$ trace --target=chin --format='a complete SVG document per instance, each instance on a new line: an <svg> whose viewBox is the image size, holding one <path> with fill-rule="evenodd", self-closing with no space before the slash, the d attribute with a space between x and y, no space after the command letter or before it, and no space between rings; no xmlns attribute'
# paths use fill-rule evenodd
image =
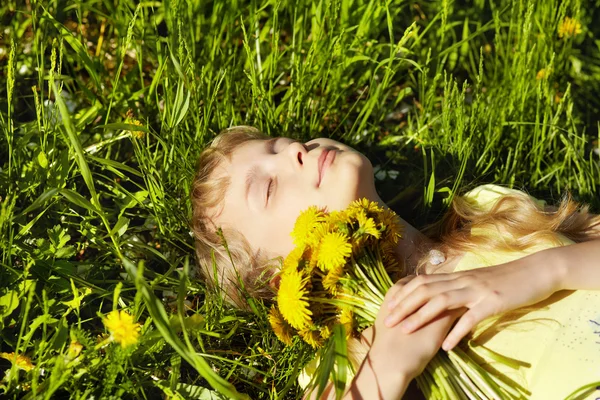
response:
<svg viewBox="0 0 600 400"><path fill-rule="evenodd" d="M342 210L349 206L351 202L364 197L374 201L380 201L375 189L374 182L374 174L372 165L369 159L357 151L357 153L346 153L344 163L340 163L334 182L329 193L331 199L335 199L331 205L330 210Z"/></svg>

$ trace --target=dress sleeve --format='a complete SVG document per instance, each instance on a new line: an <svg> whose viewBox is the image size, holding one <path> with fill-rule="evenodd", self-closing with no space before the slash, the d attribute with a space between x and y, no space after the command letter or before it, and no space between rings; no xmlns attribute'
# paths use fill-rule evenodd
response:
<svg viewBox="0 0 600 400"><path fill-rule="evenodd" d="M502 196L511 195L524 196L528 197L536 203L542 209L547 205L545 201L536 198L522 191L492 184L488 184L479 186L462 196L465 199L471 203L484 210L490 210Z"/></svg>

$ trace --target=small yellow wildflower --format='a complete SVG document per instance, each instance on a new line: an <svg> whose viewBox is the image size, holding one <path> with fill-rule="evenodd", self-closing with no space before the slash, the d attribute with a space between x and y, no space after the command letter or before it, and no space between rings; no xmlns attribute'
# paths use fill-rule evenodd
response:
<svg viewBox="0 0 600 400"><path fill-rule="evenodd" d="M344 234L340 232L330 232L325 235L321 241L318 251L318 260L317 264L320 269L324 271L327 271L341 267L346 264L346 258L352 253L352 247L348 240L348 237Z"/></svg>
<svg viewBox="0 0 600 400"><path fill-rule="evenodd" d="M581 24L575 19L570 17L566 17L561 23L558 28L558 34L560 38L567 37L573 37L581 33L582 33Z"/></svg>
<svg viewBox="0 0 600 400"><path fill-rule="evenodd" d="M561 101L563 96L562 95L560 92L556 92L558 93L555 93L554 100L556 104L559 104Z"/></svg>
<svg viewBox="0 0 600 400"><path fill-rule="evenodd" d="M275 306L272 306L270 310L268 318L272 328L279 340L288 345L292 345L292 338L294 333L292 328L285 320L279 311Z"/></svg>
<svg viewBox="0 0 600 400"><path fill-rule="evenodd" d="M324 221L324 213L315 206L311 206L300 214L295 223L294 228L291 234L294 244L298 246L308 243L314 230L318 225L320 223Z"/></svg>
<svg viewBox="0 0 600 400"><path fill-rule="evenodd" d="M9 353L2 352L0 354L0 358L4 358L17 366L17 368L27 371L27 372L33 369L34 367L29 357L22 355L16 355L15 359L15 352Z"/></svg>
<svg viewBox="0 0 600 400"><path fill-rule="evenodd" d="M126 118L124 122L127 124L129 124L137 126L143 126L142 122L135 118L133 111L133 110L129 109L126 114ZM132 131L127 131L131 134L138 139L142 139L144 136L144 131L139 130L136 130Z"/></svg>
<svg viewBox="0 0 600 400"><path fill-rule="evenodd" d="M133 316L125 311L112 310L104 320L103 319L104 324L109 331L114 341L121 344L121 347L124 348L137 343L139 335L140 325L134 322Z"/></svg>
<svg viewBox="0 0 600 400"><path fill-rule="evenodd" d="M543 68L539 70L536 75L536 79L539 80L546 78L550 75L551 72L550 69Z"/></svg>
<svg viewBox="0 0 600 400"><path fill-rule="evenodd" d="M68 351L66 357L67 360L72 360L76 358L81 352L83 348L83 345L76 340L72 340L69 346Z"/></svg>
<svg viewBox="0 0 600 400"><path fill-rule="evenodd" d="M303 277L302 273L296 270L287 270L281 277L280 285L277 295L277 301L280 312L287 322L295 329L301 329L307 326L311 321L311 317L312 313L309 308L308 297L308 291L306 290L307 278Z"/></svg>
<svg viewBox="0 0 600 400"><path fill-rule="evenodd" d="M144 137L145 133L144 131L140 130L133 130L135 131L131 131L133 136L137 138L137 139L141 139ZM143 126L142 122L136 119L133 120L128 123L138 126Z"/></svg>

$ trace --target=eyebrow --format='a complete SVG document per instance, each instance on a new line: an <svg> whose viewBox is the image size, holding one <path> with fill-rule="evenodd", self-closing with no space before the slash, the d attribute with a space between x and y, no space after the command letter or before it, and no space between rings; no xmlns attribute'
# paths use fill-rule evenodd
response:
<svg viewBox="0 0 600 400"><path fill-rule="evenodd" d="M252 185L255 181L259 168L256 164L248 170L246 174L245 183L245 195L244 195L247 207L249 208L248 197L250 190ZM280 137L276 137L265 141L265 145L267 153L273 153L275 146L275 144Z"/></svg>

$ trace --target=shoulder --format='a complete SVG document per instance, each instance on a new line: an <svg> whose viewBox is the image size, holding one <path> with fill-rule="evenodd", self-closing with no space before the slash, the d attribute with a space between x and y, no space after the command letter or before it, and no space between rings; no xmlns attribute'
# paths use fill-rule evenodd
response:
<svg viewBox="0 0 600 400"><path fill-rule="evenodd" d="M486 184L477 187L462 195L461 197L472 205L484 210L489 210L502 198L506 196L519 196L528 198L541 208L543 209L546 205L546 201L535 198L523 191L493 184Z"/></svg>

